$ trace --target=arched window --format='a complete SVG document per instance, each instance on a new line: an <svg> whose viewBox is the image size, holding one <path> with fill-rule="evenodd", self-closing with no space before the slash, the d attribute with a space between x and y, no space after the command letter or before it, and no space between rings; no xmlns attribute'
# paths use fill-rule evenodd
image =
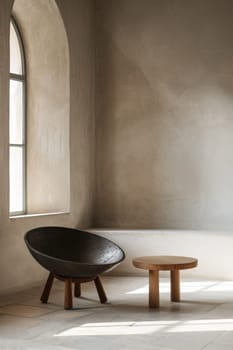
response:
<svg viewBox="0 0 233 350"><path fill-rule="evenodd" d="M26 215L39 215L70 212L70 127L69 123L70 115L70 87L69 64L69 47L65 27L56 0L38 0L34 1L22 0L15 0L12 9L12 19L10 29L10 145L10 217Z"/></svg>
<svg viewBox="0 0 233 350"><path fill-rule="evenodd" d="M26 202L25 198L26 188L26 173L25 169L26 139L25 127L26 121L26 108L25 104L26 98L26 87L25 64L25 58L22 39L15 19L12 16L10 24L10 90L9 97L10 95L9 107L10 111L9 126L9 173L10 195L10 214L23 214L26 210Z"/></svg>

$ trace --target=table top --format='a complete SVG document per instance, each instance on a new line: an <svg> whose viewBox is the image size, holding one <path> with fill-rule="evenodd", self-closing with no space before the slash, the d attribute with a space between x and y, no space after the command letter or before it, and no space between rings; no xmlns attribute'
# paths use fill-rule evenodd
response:
<svg viewBox="0 0 233 350"><path fill-rule="evenodd" d="M197 266L198 262L197 258L178 256L144 256L140 257L137 257L133 259L133 264L135 267L147 270L179 270L193 268Z"/></svg>

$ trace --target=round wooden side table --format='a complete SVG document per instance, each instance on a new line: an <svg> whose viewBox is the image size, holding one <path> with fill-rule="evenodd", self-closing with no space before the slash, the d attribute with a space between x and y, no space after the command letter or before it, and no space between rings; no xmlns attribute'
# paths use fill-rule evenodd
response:
<svg viewBox="0 0 233 350"><path fill-rule="evenodd" d="M179 270L188 269L196 267L199 261L195 258L190 257L174 256L144 256L142 257L137 257L133 259L133 265L137 268L149 270L149 308L159 308L159 271L170 271L171 293L171 301L180 302L180 277Z"/></svg>

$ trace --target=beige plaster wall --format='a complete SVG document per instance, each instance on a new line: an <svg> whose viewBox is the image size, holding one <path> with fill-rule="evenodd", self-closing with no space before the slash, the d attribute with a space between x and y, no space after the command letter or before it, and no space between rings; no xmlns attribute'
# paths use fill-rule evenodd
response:
<svg viewBox="0 0 233 350"><path fill-rule="evenodd" d="M66 28L70 49L70 149L71 153L70 162L71 209L69 214L63 215L58 215L9 219L8 214L9 193L8 186L8 102L9 80L9 23L12 1L6 0L0 0L0 50L1 54L0 67L0 148L0 167L1 171L0 192L0 273L1 277L0 294L14 288L21 288L36 282L44 278L46 273L32 258L27 251L23 239L24 232L33 227L44 225L62 225L76 227L84 227L92 225L94 176L94 65L94 4L92 0L57 0Z"/></svg>
<svg viewBox="0 0 233 350"><path fill-rule="evenodd" d="M97 23L96 104L97 156L96 162L97 176L97 184L95 225L101 227L196 229L232 229L233 225L233 52L233 2L228 0L117 0L97 0Z"/></svg>
<svg viewBox="0 0 233 350"><path fill-rule="evenodd" d="M54 0L15 0L12 10L13 15L17 22L21 33L26 54L27 105L26 139L27 147L27 166L26 207L27 213L42 213L65 212L69 211L70 201L70 152L69 147L70 93L69 50L67 37L62 18Z"/></svg>

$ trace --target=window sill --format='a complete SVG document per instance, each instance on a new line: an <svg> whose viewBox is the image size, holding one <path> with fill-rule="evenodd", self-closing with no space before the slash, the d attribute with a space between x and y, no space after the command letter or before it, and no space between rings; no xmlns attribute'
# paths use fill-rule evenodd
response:
<svg viewBox="0 0 233 350"><path fill-rule="evenodd" d="M20 219L27 218L42 217L49 216L66 215L71 213L67 211L63 212L55 212L45 213L29 214L25 214L15 215L9 216L9 219Z"/></svg>

